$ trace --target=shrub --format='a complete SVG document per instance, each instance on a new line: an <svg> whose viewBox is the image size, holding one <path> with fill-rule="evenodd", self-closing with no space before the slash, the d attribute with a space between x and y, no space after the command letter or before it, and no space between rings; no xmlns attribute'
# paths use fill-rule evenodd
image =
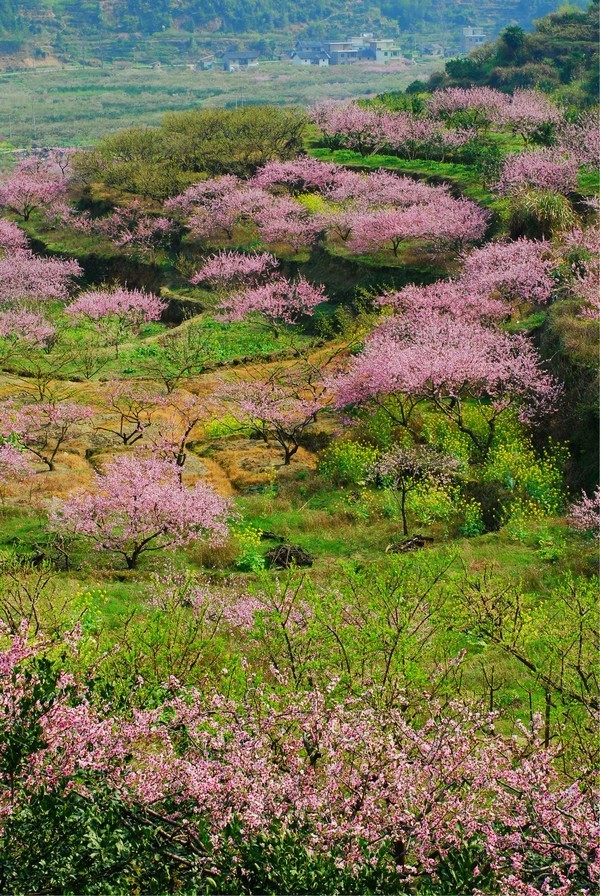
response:
<svg viewBox="0 0 600 896"><path fill-rule="evenodd" d="M346 441L331 444L319 461L319 472L334 485L343 486L356 486L362 484L366 479L368 470L376 460L378 453L377 449L365 443Z"/></svg>
<svg viewBox="0 0 600 896"><path fill-rule="evenodd" d="M265 559L261 549L261 542L262 530L247 523L241 526L234 531L240 552L235 564L237 569L248 572L259 572L265 568Z"/></svg>
<svg viewBox="0 0 600 896"><path fill-rule="evenodd" d="M516 438L497 445L490 456L483 478L485 484L496 482L506 490L505 503L509 505L514 501L522 501L534 505L538 513L545 514L557 513L562 509L565 498L563 484L563 472L568 456L566 448L561 445L551 445L538 457L529 440L525 438ZM509 506L505 509L509 513Z"/></svg>
<svg viewBox="0 0 600 896"><path fill-rule="evenodd" d="M524 236L536 239L549 238L556 234L570 230L577 224L577 218L569 201L564 195L551 191L542 191L530 189L519 193L511 198L508 213L508 227L513 238Z"/></svg>
<svg viewBox="0 0 600 896"><path fill-rule="evenodd" d="M459 529L460 534L467 538L475 537L483 534L486 528L483 517L481 505L477 501L470 499L463 504L463 521Z"/></svg>

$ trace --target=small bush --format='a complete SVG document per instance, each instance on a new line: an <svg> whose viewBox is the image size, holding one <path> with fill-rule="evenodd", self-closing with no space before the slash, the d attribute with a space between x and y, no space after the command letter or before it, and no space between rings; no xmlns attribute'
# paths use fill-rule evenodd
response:
<svg viewBox="0 0 600 896"><path fill-rule="evenodd" d="M239 556L236 561L235 565L238 570L248 572L259 572L265 568L265 560L261 548L261 542L262 530L249 524L243 524L235 533L240 552Z"/></svg>
<svg viewBox="0 0 600 896"><path fill-rule="evenodd" d="M576 226L577 218L567 197L552 191L526 190L511 198L507 222L512 239L526 236L533 239L551 238L558 233L564 232Z"/></svg>
<svg viewBox="0 0 600 896"><path fill-rule="evenodd" d="M472 499L465 502L463 506L463 524L458 528L461 535L467 538L476 537L483 534L486 528L483 517L481 505Z"/></svg>
<svg viewBox="0 0 600 896"><path fill-rule="evenodd" d="M372 446L358 442L346 441L332 444L323 454L319 463L319 472L333 484L339 486L356 486L362 484L365 480L369 469L377 458L378 450Z"/></svg>

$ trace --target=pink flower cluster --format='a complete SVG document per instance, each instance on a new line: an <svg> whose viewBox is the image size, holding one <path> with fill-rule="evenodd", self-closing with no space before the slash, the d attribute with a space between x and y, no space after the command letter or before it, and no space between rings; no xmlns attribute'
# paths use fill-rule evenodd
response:
<svg viewBox="0 0 600 896"><path fill-rule="evenodd" d="M446 120L451 119L458 113L467 113L474 127L486 127L492 124L499 128L508 128L528 141L541 126L548 125L559 126L563 121L563 114L550 98L538 91L530 90L515 90L512 95L484 86L477 86L468 88L455 87L437 91L427 100L428 112L435 118Z"/></svg>
<svg viewBox="0 0 600 896"><path fill-rule="evenodd" d="M427 109L434 118L445 119L452 118L457 112L471 112L481 116L480 120L489 122L501 120L507 107L510 103L510 95L485 86L475 86L467 88L454 87L437 90L427 99Z"/></svg>
<svg viewBox="0 0 600 896"><path fill-rule="evenodd" d="M245 284L253 284L272 274L278 265L277 259L269 253L245 253L230 251L222 251L211 256L190 280L196 285L205 281L218 288L224 285L231 286L239 286Z"/></svg>
<svg viewBox="0 0 600 896"><path fill-rule="evenodd" d="M65 224L88 233L96 233L111 240L116 246L149 258L154 259L158 250L167 245L175 229L175 223L167 217L146 214L141 203L133 200L129 205L117 209L109 215L93 219L88 213L78 213L72 208L67 206L58 210L57 217Z"/></svg>
<svg viewBox="0 0 600 896"><path fill-rule="evenodd" d="M18 307L0 311L0 338L12 342L23 344L31 347L42 348L46 347L51 341L56 332L56 328L40 313L23 308Z"/></svg>
<svg viewBox="0 0 600 896"><path fill-rule="evenodd" d="M281 321L287 324L293 324L303 315L310 315L317 306L327 300L323 286L310 284L304 277L300 276L294 281L281 277L270 282L250 287L239 293L233 294L224 298L220 306L226 320L240 320L252 313L258 313L272 321Z"/></svg>
<svg viewBox="0 0 600 896"><path fill-rule="evenodd" d="M45 644L29 642L24 628L0 652L0 727L10 737L25 724L38 726L40 747L33 748L13 778L0 781L0 819L20 810L34 794L76 789L83 798L92 799L99 780L125 805L140 804L193 832L198 824L207 825L215 852L223 846L231 821L239 825L245 840L282 828L302 831L307 851L334 855L346 871L357 871L382 858L409 886L420 878L434 876L447 856L477 843L486 868L493 872L500 892L509 896L572 896L595 889L600 881L599 831L593 796L575 784L563 784L553 767L553 754L542 747L537 735L539 718L532 728L520 725L512 738L495 732L494 717L476 713L459 704L423 707L424 724L409 722L401 709L353 698L335 704L318 688L284 698L254 686L239 702L196 690L180 691L155 709L135 711L130 717L93 704L91 693L70 675L61 676L52 698L44 708L33 697L39 684ZM22 717L22 706L32 707L30 719Z"/></svg>
<svg viewBox="0 0 600 896"><path fill-rule="evenodd" d="M554 149L548 148L543 148L535 151L508 155L504 161L499 181L496 185L496 189L503 195L509 195L529 187L540 190L554 191L560 193L570 193L576 186L579 165L574 158L566 158Z"/></svg>
<svg viewBox="0 0 600 896"><path fill-rule="evenodd" d="M409 285L398 291L390 291L383 294L377 301L382 306L389 306L397 312L416 314L430 311L462 317L468 317L478 320L492 320L505 318L509 311L509 305L499 297L472 289L468 281L459 278L455 280L442 280L425 286Z"/></svg>
<svg viewBox="0 0 600 896"><path fill-rule="evenodd" d="M559 133L559 144L562 152L582 166L596 167L600 166L600 129L597 115L593 113L583 113L576 122L564 124Z"/></svg>
<svg viewBox="0 0 600 896"><path fill-rule="evenodd" d="M572 527L578 531L590 533L600 538L600 485L590 498L584 491L579 500L571 505L569 509L569 521Z"/></svg>
<svg viewBox="0 0 600 896"><path fill-rule="evenodd" d="M549 300L553 285L551 274L553 262L550 256L550 245L543 241L520 239L512 242L491 242L465 256L463 271L459 277L453 280L441 280L427 286L410 285L397 292L388 292L381 297L379 302L400 311L415 313L431 310L456 316L467 316L479 320L490 320L507 317L514 303L529 303L544 304Z"/></svg>
<svg viewBox="0 0 600 896"><path fill-rule="evenodd" d="M600 320L600 227L592 226L585 229L576 229L564 235L563 239L564 243L563 254L575 251L577 255L577 262L573 267L573 278L571 284L572 291L584 302L580 312L580 316L595 321Z"/></svg>
<svg viewBox="0 0 600 896"><path fill-rule="evenodd" d="M63 198L67 191L68 183L64 177L57 176L55 168L46 164L38 157L32 156L19 162L12 172L4 180L0 180L0 208L4 207L28 221L34 209L42 207L46 208Z"/></svg>
<svg viewBox="0 0 600 896"><path fill-rule="evenodd" d="M81 293L76 299L67 306L65 310L67 314L97 322L101 322L113 318L127 323L134 329L138 329L144 323L159 319L166 308L166 303L158 297L140 290L130 290L119 287L112 290L94 290Z"/></svg>
<svg viewBox="0 0 600 896"><path fill-rule="evenodd" d="M283 277L277 270L277 259L268 253L241 253L224 251L212 256L192 278L191 283L209 282L220 294L219 310L227 321L240 320L252 313L260 313L272 322L281 321L290 325L303 315L313 312L315 307L327 299L323 287L312 285L302 275L293 281Z"/></svg>
<svg viewBox="0 0 600 896"><path fill-rule="evenodd" d="M478 319L421 308L403 317L384 320L367 339L361 352L351 360L347 372L337 377L334 383L339 407L354 405L396 394L409 397L413 405L427 400L468 434L484 454L491 443L496 418L510 407L517 406L523 420L532 419L553 409L558 395L558 387L552 376L544 372L531 342L522 334L510 334L485 326ZM465 397L478 404L489 428L489 444L464 424L461 402Z"/></svg>
<svg viewBox="0 0 600 896"><path fill-rule="evenodd" d="M450 130L431 118L420 118L405 112L393 112L362 106L355 102L346 103L326 102L313 107L311 118L332 145L353 150L364 156L384 151L396 153L412 158L429 156L432 152L443 153L445 149L463 145L475 136L469 131L461 132Z"/></svg>
<svg viewBox="0 0 600 896"><path fill-rule="evenodd" d="M323 193L324 197L338 203L349 201L356 202L369 207L374 207L378 205L401 206L401 207L434 202L448 192L446 185L432 186L421 181L398 175L385 170L378 170L364 174L338 166L335 181L329 189Z"/></svg>
<svg viewBox="0 0 600 896"><path fill-rule="evenodd" d="M0 436L5 439L16 440L21 447L28 451L47 466L49 470L53 470L56 457L59 450L63 445L89 423L93 415L92 409L75 403L66 401L58 402L46 401L18 406L12 399L0 404Z"/></svg>
<svg viewBox="0 0 600 896"><path fill-rule="evenodd" d="M73 287L73 280L81 275L82 271L78 263L72 260L38 256L26 249L19 249L4 255L0 260L0 303L12 302L22 299L44 301L52 299L61 300L67 299Z"/></svg>
<svg viewBox="0 0 600 896"><path fill-rule="evenodd" d="M325 163L308 156L302 156L290 161L272 160L261 167L251 181L259 188L271 191L279 187L297 195L315 190L321 193L326 193L338 183L340 169L338 165Z"/></svg>
<svg viewBox="0 0 600 896"><path fill-rule="evenodd" d="M39 311L28 307L30 303L55 299L63 300L68 297L73 286L72 281L83 272L77 262L70 260L37 256L30 251L26 236L18 226L0 217L0 289L0 305L10 306L0 310L0 338L15 343L20 343L39 348L47 346L57 330Z"/></svg>
<svg viewBox="0 0 600 896"><path fill-rule="evenodd" d="M247 182L228 176L198 184L167 204L170 209L178 208L190 215L189 224L195 236L207 238L225 235L229 240L233 238L235 228L243 224L254 226L264 244L289 246L295 253L311 246L321 234L331 233L346 241L352 237L349 247L358 254L380 248L392 248L395 253L403 240L419 239L457 245L479 239L487 229L489 214L476 204L466 199L454 199L446 187L434 187L384 171L375 171L365 175L312 159L302 158L291 162L271 162L258 171L253 181ZM319 193L329 205L313 214L297 199L297 192L306 188Z"/></svg>
<svg viewBox="0 0 600 896"><path fill-rule="evenodd" d="M24 232L14 223L4 218L0 218L0 249L9 254L11 254L17 251L27 249L28 245L28 241Z"/></svg>
<svg viewBox="0 0 600 896"><path fill-rule="evenodd" d="M25 478L31 474L31 468L28 462L27 456L23 450L8 442L0 444L0 489L9 484L14 483Z"/></svg>
<svg viewBox="0 0 600 896"><path fill-rule="evenodd" d="M121 555L129 567L133 568L142 552L161 551L188 543L197 538L206 538L213 544L221 543L228 534L227 519L230 512L229 502L218 495L207 485L200 483L189 489L182 483L178 466L158 457L145 457L128 454L116 458L107 465L103 473L96 475L96 491L71 497L56 504L51 515L51 524L55 529L88 539L96 548Z"/></svg>
<svg viewBox="0 0 600 896"><path fill-rule="evenodd" d="M348 242L349 249L358 255L390 247L396 256L401 242L417 239L431 241L437 246L452 245L459 247L465 243L476 241L484 236L490 220L489 213L475 203L463 198L455 199L446 193L440 193L435 201L402 208L387 208L358 212L351 221L352 234Z"/></svg>
<svg viewBox="0 0 600 896"><path fill-rule="evenodd" d="M544 304L549 300L553 285L551 274L553 264L550 245L544 241L536 241L525 239L519 239L511 242L491 242L480 248L475 249L465 257L461 280L465 288L470 287L475 292L481 295L499 294L503 299Z"/></svg>

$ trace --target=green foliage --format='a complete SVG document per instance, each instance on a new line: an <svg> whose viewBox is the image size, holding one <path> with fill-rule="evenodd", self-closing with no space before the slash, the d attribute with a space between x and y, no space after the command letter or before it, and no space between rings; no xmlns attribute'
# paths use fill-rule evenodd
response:
<svg viewBox="0 0 600 896"><path fill-rule="evenodd" d="M193 838L175 825L171 831L164 830L161 816L136 806L128 806L99 781L89 781L87 795L72 792L51 791L38 797L7 823L1 882L4 891L19 895L43 889L64 894L108 894L112 896L134 892L157 896L173 893L189 896L200 894L305 894L401 893L396 875L387 868L382 854L382 861L356 875L340 872L334 855L315 855L308 849L302 832L279 829L275 824L272 830L258 832L251 838L242 835L241 827L234 819L224 833L223 843L228 845L216 852L198 819L199 834ZM210 870L206 869L208 855L210 859Z"/></svg>
<svg viewBox="0 0 600 896"><path fill-rule="evenodd" d="M75 170L87 181L100 181L108 186L156 200L162 200L180 192L192 183L205 177L228 174L247 176L253 173L260 165L273 158L289 159L295 157L302 147L306 118L301 111L291 108L283 110L272 106L253 106L231 110L196 109L192 111L167 113L159 127L134 127L105 138L95 150L80 152L74 161Z"/></svg>
<svg viewBox="0 0 600 896"><path fill-rule="evenodd" d="M504 511L510 515L510 507L514 500L525 502L539 513L552 515L560 512L563 508L565 500L564 485L564 472L568 457L566 446L550 444L540 455L536 453L528 437L516 432L505 431L502 435L502 439L491 452L482 474L482 482L487 483L498 482L511 494Z"/></svg>
<svg viewBox="0 0 600 896"><path fill-rule="evenodd" d="M240 552L235 564L237 569L241 571L257 573L265 568L265 559L261 542L262 530L248 523L237 527L234 533Z"/></svg>
<svg viewBox="0 0 600 896"><path fill-rule="evenodd" d="M574 227L578 223L576 215L568 198L556 192L530 189L519 192L510 198L507 215L507 222L511 237L516 238L523 236L535 239L551 238Z"/></svg>
<svg viewBox="0 0 600 896"><path fill-rule="evenodd" d="M483 534L485 527L481 506L475 500L471 499L464 502L462 506L462 512L463 520L459 528L460 534L467 538L472 538Z"/></svg>
<svg viewBox="0 0 600 896"><path fill-rule="evenodd" d="M407 497L407 509L421 525L428 525L437 522L448 522L456 515L455 496L450 489L440 487L428 482L418 486Z"/></svg>
<svg viewBox="0 0 600 896"><path fill-rule="evenodd" d="M510 25L493 44L477 49L467 59L452 59L445 64L445 77L432 76L428 86L431 91L439 86L483 84L505 90L536 87L545 90L554 90L561 85L580 84L580 91L576 99L582 104L589 104L598 100L598 3L594 0L585 11L569 5L538 20L532 33L525 33L520 25ZM538 9L534 15L539 16L544 10Z"/></svg>
<svg viewBox="0 0 600 896"><path fill-rule="evenodd" d="M376 460L378 453L377 449L370 445L347 440L334 442L328 447L322 455L319 462L319 472L335 486L355 486L364 484L369 469Z"/></svg>

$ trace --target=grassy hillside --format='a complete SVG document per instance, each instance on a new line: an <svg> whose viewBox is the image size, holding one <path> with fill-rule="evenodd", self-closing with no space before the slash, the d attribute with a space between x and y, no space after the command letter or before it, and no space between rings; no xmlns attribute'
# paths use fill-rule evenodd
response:
<svg viewBox="0 0 600 896"><path fill-rule="evenodd" d="M341 67L300 69L282 62L269 62L249 72L226 73L218 70L191 72L187 68L171 69L166 67L154 69L138 64L95 67L73 66L13 72L0 74L0 150L35 145L81 145L91 143L104 135L135 124L157 124L166 111L191 109L200 106L213 108L264 103L307 105L322 98L346 99L352 96L372 96L376 93L402 89L416 78L428 77L440 62L411 63L400 70L364 65ZM0 152L0 168L4 159L13 158Z"/></svg>
<svg viewBox="0 0 600 896"><path fill-rule="evenodd" d="M444 72L433 76L428 86L432 89L444 86L467 86L479 84L506 90L535 87L552 92L560 91L565 101L581 103L598 101L598 33L599 11L598 2L592 2L585 12L569 6L538 21L532 33L526 34L519 26L509 26L495 43L477 50L465 59L452 60L446 63ZM414 85L412 89L418 90L420 85Z"/></svg>
<svg viewBox="0 0 600 896"><path fill-rule="evenodd" d="M510 0L503 4L490 0L440 3L433 0L346 0L334 3L330 0L313 0L300 4L290 0L211 0L205 3L198 0L113 0L107 2L95 0L5 0L0 11L0 33L6 58L16 61L25 58L54 58L65 60L100 58L106 61L131 58L145 50L170 61L192 60L200 47L221 49L237 38L265 53L291 45L295 35L344 37L351 31L371 30L396 36L408 52L434 40L441 41L449 52L460 51L462 28L468 25L484 27L491 38L505 25L513 23L528 29L535 18L557 8L556 0Z"/></svg>

